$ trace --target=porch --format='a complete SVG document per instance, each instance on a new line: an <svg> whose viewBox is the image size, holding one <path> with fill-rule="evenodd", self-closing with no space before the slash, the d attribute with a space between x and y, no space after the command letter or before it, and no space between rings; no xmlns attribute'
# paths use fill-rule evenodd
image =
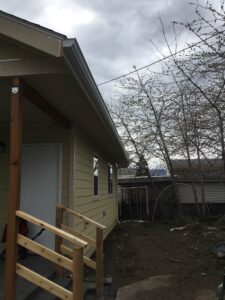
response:
<svg viewBox="0 0 225 300"><path fill-rule="evenodd" d="M7 222L7 241L6 262L1 264L1 299L11 300L16 299L25 299L35 288L39 287L62 299L83 300L83 270L84 264L97 271L96 284L97 294L102 296L103 290L103 231L106 227L62 206L56 208L58 200L62 198L57 188L62 184L55 179L54 185L58 193L50 197L49 186L45 190L38 180L37 189L45 191L44 201L41 205L42 195L38 200L37 193L28 192L27 205L23 205L24 197L21 181L22 157L22 145L28 129L33 140L37 129L34 123L39 122L38 127L50 128L51 131L56 132L56 141L61 142L58 132L63 131L62 139L68 139L69 121L25 81L15 78L12 82L11 90L9 87L10 79L4 79L3 92L11 91L1 104L5 110L11 111L10 124L6 114L1 109L1 119L4 130L7 147L7 152L2 154L5 158L4 164L9 166L9 181L5 186L9 192L1 202L6 202L5 209L8 205L8 218L4 219L0 230ZM85 224L91 224L96 227L96 240L75 230L67 220L66 213L77 218ZM59 284L49 280L49 276L57 270L59 277L63 277L65 268L71 275L72 281L72 291L67 290ZM21 261L17 260L17 249L21 246L35 254ZM26 221L32 230L31 236L22 235L18 227L21 220ZM87 247L94 247L96 251L96 262L85 256L84 249ZM44 229L45 238L41 242L32 240L32 234ZM36 174L32 164L28 166L32 174ZM40 165L46 166L50 159L45 159ZM38 179L42 178L44 174L37 173ZM35 99L35 103L29 103L29 99ZM51 220L47 219L49 214L53 216ZM29 122L33 126L26 126L29 118ZM27 191L31 183L25 185ZM41 139L46 134L41 133ZM48 177L52 178L46 170ZM52 121L56 124L52 127ZM33 214L29 210L33 208ZM45 259L51 261L46 263ZM56 170L60 169L57 165ZM63 244L66 239L67 243Z"/></svg>

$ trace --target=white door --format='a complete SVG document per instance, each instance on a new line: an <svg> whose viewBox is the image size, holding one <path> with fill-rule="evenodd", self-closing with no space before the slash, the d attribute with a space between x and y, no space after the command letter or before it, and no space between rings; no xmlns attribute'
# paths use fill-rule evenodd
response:
<svg viewBox="0 0 225 300"><path fill-rule="evenodd" d="M31 145L24 145L22 155L22 170L21 193L21 210L22 210L55 226L56 218L56 206L59 201L60 173L60 145L54 144L33 144ZM46 231L45 231L35 240L54 250L54 235ZM32 238L40 231L40 227L29 224L29 237Z"/></svg>

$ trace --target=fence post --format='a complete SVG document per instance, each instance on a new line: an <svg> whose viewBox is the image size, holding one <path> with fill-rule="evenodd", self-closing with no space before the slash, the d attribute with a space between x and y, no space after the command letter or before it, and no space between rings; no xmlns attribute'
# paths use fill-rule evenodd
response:
<svg viewBox="0 0 225 300"><path fill-rule="evenodd" d="M96 230L96 290L98 298L103 296L103 230L97 227Z"/></svg>
<svg viewBox="0 0 225 300"><path fill-rule="evenodd" d="M56 227L61 229L61 225L63 224L63 209L58 204L56 207ZM55 238L55 250L57 253L61 253L61 246L63 241L62 237L56 235ZM56 271L57 275L61 278L65 275L63 271L64 271L62 267L58 266L56 266Z"/></svg>
<svg viewBox="0 0 225 300"><path fill-rule="evenodd" d="M81 247L76 247L73 251L73 275L73 300L82 300L83 298L83 279L84 281L83 274L83 248Z"/></svg>

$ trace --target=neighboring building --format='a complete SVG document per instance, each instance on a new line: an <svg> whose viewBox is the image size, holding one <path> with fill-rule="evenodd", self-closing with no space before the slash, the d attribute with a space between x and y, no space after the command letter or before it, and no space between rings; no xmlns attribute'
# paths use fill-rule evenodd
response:
<svg viewBox="0 0 225 300"><path fill-rule="evenodd" d="M192 174L187 160L181 159L172 160L172 164L179 183L178 187L178 191L181 203L194 204L194 198L193 185L197 195L197 197L200 204L202 200L202 196L201 173L198 160L196 159L191 160L193 172ZM202 158L201 163L203 173L204 185L204 192L205 200L208 205L216 203L222 207L225 203L225 185L223 175L223 171L222 160L215 159L203 160ZM223 209L221 213L225 210ZM220 211L216 210L218 213Z"/></svg>
<svg viewBox="0 0 225 300"><path fill-rule="evenodd" d="M13 214L8 210L9 164L11 149L11 158L18 154L16 161L10 161L11 174L10 181L10 197L19 200L18 185L20 166L20 142L17 140L22 138L22 173L20 209L53 225L56 221L56 205L60 203L106 226L105 237L109 234L117 222L117 201L116 197L117 173L117 166L127 166L126 154L115 127L76 40L8 14L0 11L0 151L0 238L7 222L9 213L14 219ZM53 249L54 240L44 232L40 237L43 243ZM95 232L77 221L78 228L93 237ZM21 117L23 122L22 131L14 124L21 124ZM35 229L30 226L30 237L35 233ZM86 255L92 254L87 248ZM23 111L20 116L21 106L21 101Z"/></svg>
<svg viewBox="0 0 225 300"><path fill-rule="evenodd" d="M192 178L197 180L201 178L201 170L199 165L199 161L196 159L192 159L191 161L193 173L191 173L190 168L188 162L188 160L182 159L171 160L174 172L178 177L178 179L183 179L187 180ZM223 178L223 169L222 160L218 159L210 159L206 160L201 158L200 162L203 174L204 179L211 180L218 180Z"/></svg>
<svg viewBox="0 0 225 300"><path fill-rule="evenodd" d="M201 164L203 172L203 184L201 181L201 174L199 166L199 162L195 159L192 160L193 173L191 173L187 160L181 159L172 160L172 163L177 184L179 201L183 204L185 212L196 214L194 191L195 190L198 202L201 204L203 198L206 203L206 211L216 215L225 213L225 182L223 176L223 170L222 161L218 159L201 160ZM121 218L130 218L132 204L135 211L137 206L143 209L141 216L144 216L147 220L146 211L151 216L156 198L164 207L164 211L170 210L174 203L175 195L173 184L170 176L153 176L156 175L165 175L165 170L151 170L149 174L154 175L150 178L146 176L135 176L135 171L133 168L126 172L126 168L119 172L118 181L121 190L120 197L121 203L126 204L127 205L119 205L122 207ZM145 188L148 193L148 197L143 191ZM152 182L154 182L154 190Z"/></svg>

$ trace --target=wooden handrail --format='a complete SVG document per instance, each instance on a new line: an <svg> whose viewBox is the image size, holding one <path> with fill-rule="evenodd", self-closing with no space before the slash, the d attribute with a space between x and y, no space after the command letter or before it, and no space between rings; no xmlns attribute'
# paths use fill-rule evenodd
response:
<svg viewBox="0 0 225 300"><path fill-rule="evenodd" d="M104 274L103 267L103 238L104 240L103 234L103 230L99 229L101 228L96 228L96 267L97 265L96 272L96 286L97 296L100 297L103 295L103 272Z"/></svg>
<svg viewBox="0 0 225 300"><path fill-rule="evenodd" d="M96 246L96 240L88 236L83 233L78 231L73 228L70 227L63 224L61 225L61 229L79 238L80 238L85 241L90 245L95 248Z"/></svg>
<svg viewBox="0 0 225 300"><path fill-rule="evenodd" d="M17 275L18 275L38 286L53 294L61 299L66 300L74 300L73 293L57 284L44 277L33 271L18 263L16 265L16 271ZM81 299L83 298L78 298Z"/></svg>
<svg viewBox="0 0 225 300"><path fill-rule="evenodd" d="M83 248L79 247L78 249L78 247L73 250L72 260L74 261L72 275L73 280L72 284L72 288L74 292L74 296L73 300L79 300L83 299L83 287L84 273L83 254Z"/></svg>
<svg viewBox="0 0 225 300"><path fill-rule="evenodd" d="M68 241L74 243L72 244L78 245L83 248L87 246L88 244L88 243L77 237L69 233L65 232L65 231L47 223L41 220L26 213L19 210L16 211L16 216L25 220L31 223L39 226L55 234Z"/></svg>
<svg viewBox="0 0 225 300"><path fill-rule="evenodd" d="M105 226L89 218L61 205L57 205L57 227L62 229L67 232L73 235L86 241L90 245L96 249L96 261L90 259L84 256L83 257L83 263L95 270L96 270L96 290L98 298L103 296L103 243ZM73 228L71 228L63 224L63 216L66 212L70 214L75 217L81 218L84 222L91 224L95 226L96 234L96 238L94 239L88 236L84 232L80 232ZM71 249L63 245L62 238L57 238L56 243L56 252L63 253L74 258L74 254ZM59 275L63 271L59 269Z"/></svg>
<svg viewBox="0 0 225 300"><path fill-rule="evenodd" d="M105 230L106 228L105 226L87 217L72 210L61 205L58 205L57 207L71 214L72 215L84 220L86 222L93 225L98 228L101 228L99 229Z"/></svg>
<svg viewBox="0 0 225 300"><path fill-rule="evenodd" d="M62 267L72 272L73 268L73 261L54 251L30 239L20 234L18 234L17 237L17 244L41 256ZM73 252L72 248L71 251Z"/></svg>
<svg viewBox="0 0 225 300"><path fill-rule="evenodd" d="M83 261L85 265L95 270L96 270L96 263L95 261L91 259L86 256L83 256ZM70 248L64 245L61 245L60 249L62 253L70 257L72 257L73 253L73 250Z"/></svg>
<svg viewBox="0 0 225 300"><path fill-rule="evenodd" d="M83 267L84 263L83 258L83 250L87 243L79 238L63 230L49 224L20 210L16 210L16 216L51 232L62 239L65 239L70 242L74 243L74 249L71 249L71 259L64 257L62 254L52 250L20 234L17 234L17 244L47 259L56 264L60 268L66 269L72 273L73 282L72 287L72 292L64 288L50 280L46 278L18 263L16 265L16 274L20 276L38 286L46 290L52 294L64 300L83 300Z"/></svg>

